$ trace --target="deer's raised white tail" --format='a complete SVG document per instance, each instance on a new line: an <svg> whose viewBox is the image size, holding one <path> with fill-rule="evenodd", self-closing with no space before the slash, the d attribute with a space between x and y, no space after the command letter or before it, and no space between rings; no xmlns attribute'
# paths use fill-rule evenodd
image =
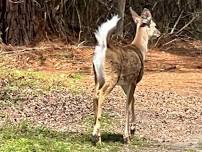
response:
<svg viewBox="0 0 202 152"><path fill-rule="evenodd" d="M96 72L96 79L100 80L100 82L102 78L103 80L103 64L107 48L107 40L110 35L111 32L113 31L117 24L120 19L118 16L119 15L114 16L109 20L101 24L101 25L95 33L95 36L98 43L96 47L95 48L94 56L93 60L93 64Z"/></svg>

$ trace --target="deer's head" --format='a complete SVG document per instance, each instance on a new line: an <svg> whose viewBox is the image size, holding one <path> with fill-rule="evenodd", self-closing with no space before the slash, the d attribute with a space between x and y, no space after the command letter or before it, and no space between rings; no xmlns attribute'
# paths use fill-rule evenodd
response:
<svg viewBox="0 0 202 152"><path fill-rule="evenodd" d="M147 35L149 39L153 37L159 37L161 33L160 32L156 27L156 23L152 20L152 16L150 11L146 8L145 7L140 16L139 16L130 6L130 11L133 19L137 26L137 31L142 30L144 30Z"/></svg>

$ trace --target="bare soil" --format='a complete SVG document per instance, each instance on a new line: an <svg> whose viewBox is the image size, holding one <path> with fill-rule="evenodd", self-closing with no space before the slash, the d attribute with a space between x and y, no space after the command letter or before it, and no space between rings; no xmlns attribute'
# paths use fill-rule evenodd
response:
<svg viewBox="0 0 202 152"><path fill-rule="evenodd" d="M190 148L194 148L198 150L202 150L199 144L202 140L202 52L202 41L193 41L191 42L183 42L175 45L171 48L167 50L159 49L151 49L147 54L145 65L145 74L142 81L138 85L135 95L136 131L136 135L160 142L174 147L174 151L180 151L180 149L185 147ZM38 70L53 72L61 72L69 74L74 73L81 73L88 76L81 82L83 85L83 92L79 95L75 95L69 92L61 92L53 91L48 94L39 97L29 98L20 104L17 108L9 107L2 110L10 115L8 118L18 120L25 118L31 120L36 123L41 124L53 129L69 131L81 132L87 129L81 123L84 118L93 114L92 109L93 79L91 62L93 53L93 47L85 47L67 46L60 42L48 43L47 42L38 45L34 50L25 48L17 48L15 55L12 52L12 47L9 51L9 46L4 47L7 53L9 53L13 59L13 66L26 69L31 68ZM119 123L114 124L114 128L113 132L122 133L124 123L125 101L125 96L120 88L116 87L108 97L104 105L104 113L106 113L113 119L117 119ZM43 48L42 50L37 48Z"/></svg>

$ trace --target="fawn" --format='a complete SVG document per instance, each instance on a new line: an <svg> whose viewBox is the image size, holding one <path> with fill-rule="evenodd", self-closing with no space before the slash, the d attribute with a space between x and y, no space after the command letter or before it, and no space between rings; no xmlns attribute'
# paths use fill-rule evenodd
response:
<svg viewBox="0 0 202 152"><path fill-rule="evenodd" d="M127 96L125 119L126 119L125 124L124 139L124 143L129 143L129 139L130 135L134 133L135 128L134 124L135 119L134 108L134 92L137 84L142 78L144 70L144 64L145 54L148 49L148 42L151 37L159 37L160 33L152 19L152 15L148 9L144 8L140 16L130 7L130 10L133 20L136 24L136 34L134 39L131 44L125 46L109 44L110 42L109 38L111 33L115 29L120 18L117 15L112 17L111 19L102 24L98 29L95 34L98 43L95 49L93 60L93 68L95 79L95 94L93 98L94 109L95 115L95 122L94 129L92 135L92 139L93 143L101 142L100 126L101 112L101 107L103 102L105 98L113 89L116 85L120 85ZM131 127L129 127L129 119L130 109L132 114Z"/></svg>

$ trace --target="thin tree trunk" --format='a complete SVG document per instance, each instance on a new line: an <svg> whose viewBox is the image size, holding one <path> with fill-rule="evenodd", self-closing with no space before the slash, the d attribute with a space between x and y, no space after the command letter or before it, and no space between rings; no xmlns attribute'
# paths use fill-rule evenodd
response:
<svg viewBox="0 0 202 152"><path fill-rule="evenodd" d="M4 36L4 33L3 32L5 29L5 25L3 21L4 21L5 7L6 1L2 0L0 2L0 39L1 43Z"/></svg>
<svg viewBox="0 0 202 152"><path fill-rule="evenodd" d="M124 16L125 10L126 0L118 0L118 4L117 2L118 6L117 4L118 8L118 14L120 18L121 16L121 20L118 22L117 31L117 35L121 37L123 37L124 25Z"/></svg>

